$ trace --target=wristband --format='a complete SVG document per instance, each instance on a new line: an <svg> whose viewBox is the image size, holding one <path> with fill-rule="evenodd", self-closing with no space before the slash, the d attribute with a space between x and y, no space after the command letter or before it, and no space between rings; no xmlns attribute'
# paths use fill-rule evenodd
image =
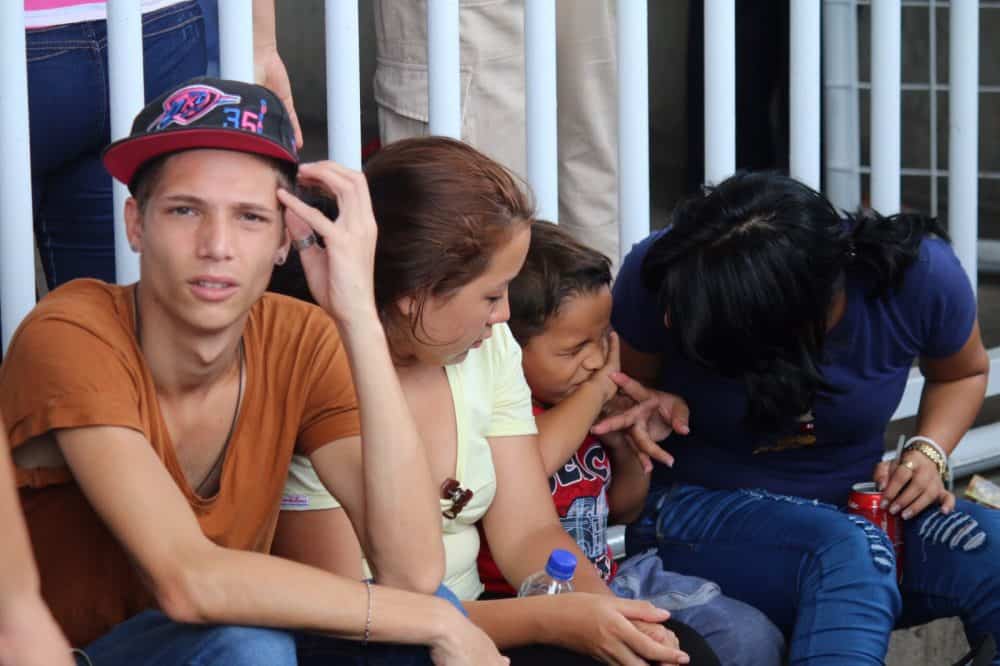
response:
<svg viewBox="0 0 1000 666"><path fill-rule="evenodd" d="M371 635L371 629L373 614L373 591L371 579L365 579L367 594L367 612L363 637L363 645L367 645Z"/></svg>

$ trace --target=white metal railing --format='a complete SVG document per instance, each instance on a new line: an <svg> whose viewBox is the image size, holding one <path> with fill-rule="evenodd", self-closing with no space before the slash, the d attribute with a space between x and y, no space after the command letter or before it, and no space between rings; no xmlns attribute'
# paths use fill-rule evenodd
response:
<svg viewBox="0 0 1000 666"><path fill-rule="evenodd" d="M558 129L557 98L557 54L554 36L556 29L556 11L555 0L526 0L524 12L525 72L525 113L527 176L535 197L538 217L558 223Z"/></svg>
<svg viewBox="0 0 1000 666"><path fill-rule="evenodd" d="M956 250L973 279L977 256L976 177L1000 177L1000 173L977 171L978 7L1000 7L1000 2L976 3L972 0L880 0L872 4L872 167L861 166L858 91L868 85L858 81L857 11L863 0L790 0L790 171L809 185L820 185L820 84L824 89L825 182L828 196L841 208L854 209L861 203L860 174L871 172L873 205L887 214L898 210L900 176L915 171L900 165L900 92L924 85L900 82L900 23L902 6L950 6L953 35L949 84L939 84L932 73L926 90L950 92L949 172L940 171L935 151L928 174L949 177L949 214ZM618 25L619 215L622 253L649 231L649 169L647 0L617 0ZM543 215L556 220L558 209L554 0L525 0L526 91L528 175ZM705 0L705 182L719 182L736 168L735 39L735 0ZM328 133L330 158L360 168L360 93L358 45L358 0L326 0ZM29 168L7 168L0 179L0 293L3 346L34 302ZM458 0L427 0L430 133L460 137L462 121ZM0 128L0 149L7 164L29 164L23 17L20 0L0 3L0 88L11 93ZM113 139L125 136L142 100L141 17L133 0L108 0ZM221 71L225 78L253 80L252 0L219 0ZM997 424L970 432L955 455L977 461L1000 459L1000 452L985 439L1000 429ZM116 233L116 265L120 282L137 279L137 260L124 242L124 233ZM915 414L923 380L914 372L895 418ZM989 395L1000 394L1000 365L991 378ZM124 189L117 187L115 209L119 216ZM991 359L1000 364L1000 349L991 351ZM820 44L825 50L820 81ZM1000 264L1000 243L994 256Z"/></svg>
<svg viewBox="0 0 1000 666"><path fill-rule="evenodd" d="M1000 173L978 169L978 94L1000 91L997 86L979 86L979 9L1000 9L1000 2L977 2L973 0L930 0L906 1L824 0L826 127L825 137L827 190L834 204L850 211L861 205L861 174L870 174L872 206L886 214L899 210L899 175L930 176L931 185L931 214L938 214L937 178L948 177L948 218L954 249L975 288L977 267L1000 267L1000 242L978 240L978 178L999 179ZM899 161L900 117L900 91L927 91L930 96L930 168L903 167ZM929 71L928 82L899 82L899 31L901 23L900 5L928 9ZM958 474L967 474L1000 464L1000 422L972 429L955 450L953 462ZM859 80L857 60L857 22L859 6L870 8L872 37L871 84ZM951 30L948 85L937 82L937 27L936 10L948 6ZM940 170L937 149L937 92L949 92L949 170ZM858 90L871 89L871 167L861 165ZM917 369L913 369L893 420L916 415L925 380ZM1000 395L1000 348L990 349L991 373L986 395Z"/></svg>
<svg viewBox="0 0 1000 666"><path fill-rule="evenodd" d="M340 0L325 0L325 26L326 38L325 47L326 67L328 83L326 92L327 112L328 152L329 159L356 170L361 168L360 66L359 41L358 33L359 27L358 3Z"/></svg>
<svg viewBox="0 0 1000 666"><path fill-rule="evenodd" d="M107 6L110 124L112 141L130 135L132 120L144 105L144 81L143 58L134 54L143 54L142 39L142 18L139 3L111 0ZM139 257L130 249L125 230L124 203L128 197L127 187L117 181L112 181L113 200L116 280L120 283L129 283L139 280Z"/></svg>
<svg viewBox="0 0 1000 666"><path fill-rule="evenodd" d="M650 228L649 151L648 80L647 0L617 0L618 24L617 29L618 57L617 61L618 95L617 117L619 141L618 149L619 223L620 254L623 258L632 245L648 235Z"/></svg>
<svg viewBox="0 0 1000 666"><path fill-rule="evenodd" d="M0 123L0 152L6 165L0 174L0 308L3 345L4 351L18 323L34 306L35 269L33 243L27 83L26 47L22 4L18 2L0 2L0 90L5 91L4 121Z"/></svg>

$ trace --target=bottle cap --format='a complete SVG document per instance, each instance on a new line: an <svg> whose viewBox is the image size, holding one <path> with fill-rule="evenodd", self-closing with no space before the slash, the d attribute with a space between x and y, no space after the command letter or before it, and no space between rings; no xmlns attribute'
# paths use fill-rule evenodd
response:
<svg viewBox="0 0 1000 666"><path fill-rule="evenodd" d="M560 549L554 549L549 558L545 568L547 574L555 579L563 581L568 581L572 579L576 569L577 561L576 556L572 553L568 551Z"/></svg>

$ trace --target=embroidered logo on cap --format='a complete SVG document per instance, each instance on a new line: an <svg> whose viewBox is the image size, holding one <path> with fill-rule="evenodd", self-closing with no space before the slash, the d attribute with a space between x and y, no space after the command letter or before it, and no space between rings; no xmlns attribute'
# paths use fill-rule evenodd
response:
<svg viewBox="0 0 1000 666"><path fill-rule="evenodd" d="M165 99L163 103L163 112L147 128L148 132L159 131L168 127L172 124L186 126L198 120L219 106L237 104L241 102L241 97L237 95L229 95L214 87L205 85L191 85L180 89Z"/></svg>

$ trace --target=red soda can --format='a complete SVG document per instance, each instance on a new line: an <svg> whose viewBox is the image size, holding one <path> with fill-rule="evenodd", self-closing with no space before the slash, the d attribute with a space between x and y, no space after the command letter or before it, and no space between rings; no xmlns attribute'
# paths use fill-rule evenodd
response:
<svg viewBox="0 0 1000 666"><path fill-rule="evenodd" d="M888 507L883 509L881 505L883 493L879 491L875 482L861 482L853 485L848 500L848 513L863 517L884 531L893 545L895 551L897 568L897 579L901 581L903 569L903 557L904 553L902 520L898 515L894 515L889 512Z"/></svg>

